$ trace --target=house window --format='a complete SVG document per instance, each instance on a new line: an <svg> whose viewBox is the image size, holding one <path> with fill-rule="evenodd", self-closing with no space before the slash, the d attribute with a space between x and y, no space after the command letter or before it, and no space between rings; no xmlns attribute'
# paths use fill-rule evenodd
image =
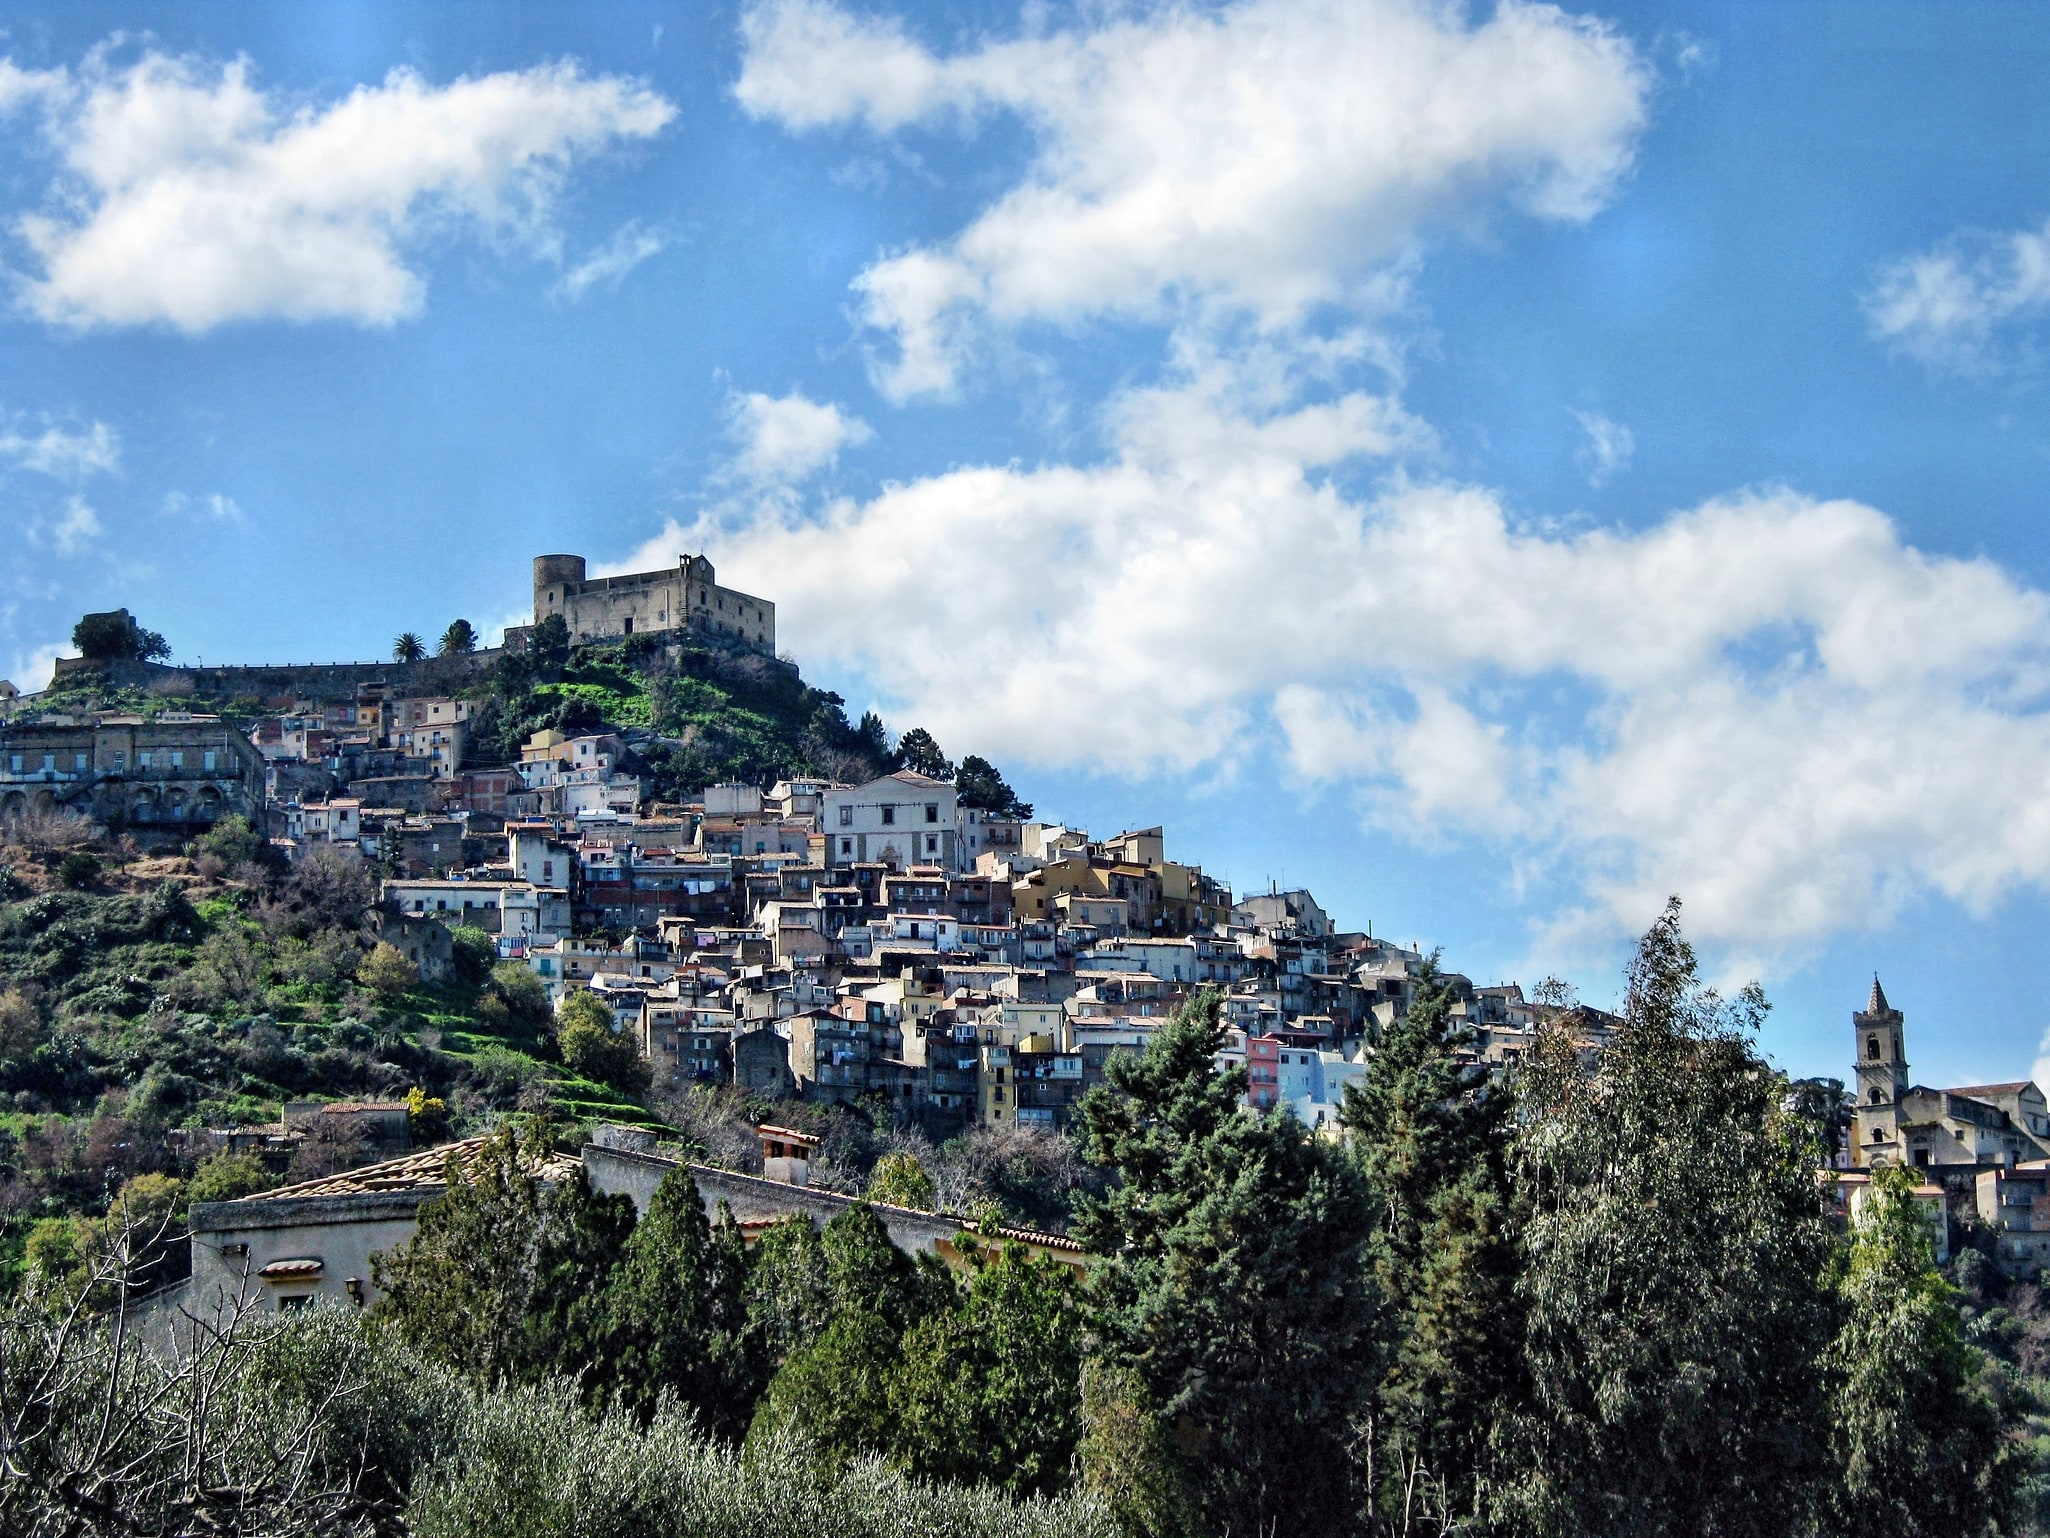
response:
<svg viewBox="0 0 2050 1538"><path fill-rule="evenodd" d="M894 825L896 807L890 803L880 806L880 817L883 825Z"/></svg>
<svg viewBox="0 0 2050 1538"><path fill-rule="evenodd" d="M171 762L173 769L182 769L184 765L183 761L184 757L182 750L173 750L171 754Z"/></svg>
<svg viewBox="0 0 2050 1538"><path fill-rule="evenodd" d="M75 769L81 773L88 768L88 754L84 752L79 752L74 755Z"/></svg>
<svg viewBox="0 0 2050 1538"><path fill-rule="evenodd" d="M850 805L842 805L839 809L839 825L843 827L852 826L854 808Z"/></svg>
<svg viewBox="0 0 2050 1538"><path fill-rule="evenodd" d="M204 770L210 773L215 771L217 766L217 751L210 750L204 753L203 765Z"/></svg>
<svg viewBox="0 0 2050 1538"><path fill-rule="evenodd" d="M939 841L937 835L928 835L926 838L926 851L929 855L938 853Z"/></svg>
<svg viewBox="0 0 2050 1538"><path fill-rule="evenodd" d="M151 750L139 750L137 757L138 767L147 770L153 766L153 754Z"/></svg>
<svg viewBox="0 0 2050 1538"><path fill-rule="evenodd" d="M844 837L840 840L841 848L841 855L850 857L853 852L853 839Z"/></svg>
<svg viewBox="0 0 2050 1538"><path fill-rule="evenodd" d="M925 808L927 824L938 823L938 805L934 803L927 803Z"/></svg>

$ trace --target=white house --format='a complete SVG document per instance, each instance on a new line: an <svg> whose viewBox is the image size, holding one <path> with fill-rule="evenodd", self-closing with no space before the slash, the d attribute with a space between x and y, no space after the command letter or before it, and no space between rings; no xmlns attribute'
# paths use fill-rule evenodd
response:
<svg viewBox="0 0 2050 1538"><path fill-rule="evenodd" d="M906 769L857 787L835 787L821 793L820 827L826 841L828 866L837 867L876 861L900 870L915 864L937 864L949 869L961 869L958 853L958 803L953 785Z"/></svg>

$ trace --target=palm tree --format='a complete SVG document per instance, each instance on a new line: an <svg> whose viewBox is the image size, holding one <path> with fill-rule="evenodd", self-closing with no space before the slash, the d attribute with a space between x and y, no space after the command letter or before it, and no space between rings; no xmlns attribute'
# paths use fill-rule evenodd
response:
<svg viewBox="0 0 2050 1538"><path fill-rule="evenodd" d="M416 632L407 631L398 636L394 642L392 654L396 662L407 663L414 662L422 659L426 654L424 642Z"/></svg>
<svg viewBox="0 0 2050 1538"><path fill-rule="evenodd" d="M439 650L442 655L457 655L474 651L478 643L474 627L465 619L458 618L450 624L440 640Z"/></svg>

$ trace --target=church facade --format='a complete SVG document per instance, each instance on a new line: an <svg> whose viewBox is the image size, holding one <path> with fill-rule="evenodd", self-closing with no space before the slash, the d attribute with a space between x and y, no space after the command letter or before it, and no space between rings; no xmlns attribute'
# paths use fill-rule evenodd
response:
<svg viewBox="0 0 2050 1538"><path fill-rule="evenodd" d="M1968 1186L1982 1169L2012 1169L2016 1164L2050 1157L2050 1102L2032 1081L1938 1089L1913 1084L1905 1051L1905 1014L1891 1007L1876 976L1867 1008L1853 1014L1856 1061L1850 1156L1857 1169L1906 1164L1927 1169L1947 1185Z"/></svg>

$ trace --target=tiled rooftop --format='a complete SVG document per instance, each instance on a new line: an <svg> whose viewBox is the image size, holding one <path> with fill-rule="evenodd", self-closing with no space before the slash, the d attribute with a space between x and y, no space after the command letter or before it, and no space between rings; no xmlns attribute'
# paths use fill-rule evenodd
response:
<svg viewBox="0 0 2050 1538"><path fill-rule="evenodd" d="M294 1200L315 1197L370 1194L379 1192L439 1188L444 1185L446 1162L453 1156L465 1167L476 1158L490 1138L479 1136L422 1150L399 1158L272 1190L245 1199L252 1201ZM580 1167L578 1160L558 1154L549 1156L539 1173L546 1179L562 1179L573 1175Z"/></svg>

